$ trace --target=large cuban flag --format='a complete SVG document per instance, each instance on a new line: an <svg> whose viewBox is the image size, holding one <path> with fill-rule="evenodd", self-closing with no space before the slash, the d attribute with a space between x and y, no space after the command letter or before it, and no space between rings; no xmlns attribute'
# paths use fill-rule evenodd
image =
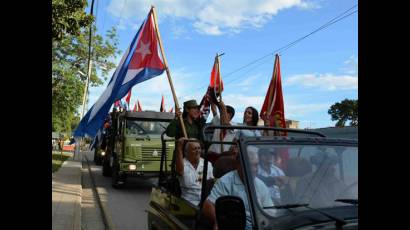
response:
<svg viewBox="0 0 410 230"><path fill-rule="evenodd" d="M144 21L121 60L107 87L95 104L91 108L82 119L74 133L74 137L95 136L98 129L100 129L110 109L114 102L124 97L134 85L142 82L162 74L165 68L158 52L158 43L154 26L152 12L151 10L147 17Z"/></svg>

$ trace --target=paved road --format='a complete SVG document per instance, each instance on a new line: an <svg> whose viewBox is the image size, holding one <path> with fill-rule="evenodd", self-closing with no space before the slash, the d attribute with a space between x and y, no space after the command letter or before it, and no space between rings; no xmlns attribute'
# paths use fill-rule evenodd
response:
<svg viewBox="0 0 410 230"><path fill-rule="evenodd" d="M94 177L98 192L104 196L103 200L106 200L109 213L114 224L117 230L126 230L147 229L147 214L145 210L147 209L151 190L153 182L155 184L158 178L146 179L144 180L136 178L128 178L126 186L119 190L111 187L111 177L106 177L102 176L102 170L101 166L97 166L92 162L93 156L89 151L87 154Z"/></svg>

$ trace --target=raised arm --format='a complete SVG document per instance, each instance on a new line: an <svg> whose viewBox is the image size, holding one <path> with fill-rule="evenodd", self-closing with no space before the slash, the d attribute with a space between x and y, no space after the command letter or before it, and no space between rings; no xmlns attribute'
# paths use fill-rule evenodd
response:
<svg viewBox="0 0 410 230"><path fill-rule="evenodd" d="M226 107L223 101L221 100L220 104L219 105L220 114L221 124L224 125L230 125L230 122L228 118L227 111Z"/></svg>
<svg viewBox="0 0 410 230"><path fill-rule="evenodd" d="M183 150L184 144L188 138L182 137L178 140L176 148L176 168L175 168L177 173L182 176L184 175L184 171L183 154Z"/></svg>

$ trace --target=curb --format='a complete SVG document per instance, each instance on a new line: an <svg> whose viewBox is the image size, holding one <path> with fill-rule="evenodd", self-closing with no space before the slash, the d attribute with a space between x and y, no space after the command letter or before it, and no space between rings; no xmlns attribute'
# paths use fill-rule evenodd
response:
<svg viewBox="0 0 410 230"><path fill-rule="evenodd" d="M53 213L53 217L52 223L53 229L81 229L81 206L82 196L81 173L81 165L70 157L65 161L62 164L60 168L56 173L52 173ZM68 195L62 194L62 190L67 189L67 184L75 184L75 187L72 186L68 188L71 189L72 194ZM70 160L74 164L69 169L65 168ZM67 199L74 204L71 206L67 206L63 203L65 203ZM67 174L60 175L58 172L63 172L59 170L69 170ZM69 178L68 182L61 178ZM54 201L54 193L57 199ZM56 206L54 206L54 202L56 202ZM56 179L60 181L55 182Z"/></svg>
<svg viewBox="0 0 410 230"><path fill-rule="evenodd" d="M86 155L84 155L84 157L86 160L88 170L90 175L94 193L96 194L96 198L99 206L100 207L103 219L103 221L106 227L106 229L111 230L116 230L115 226L109 214L108 208L105 202L102 202L101 198L101 194L98 191L95 181L94 176L90 167L89 162L89 161Z"/></svg>

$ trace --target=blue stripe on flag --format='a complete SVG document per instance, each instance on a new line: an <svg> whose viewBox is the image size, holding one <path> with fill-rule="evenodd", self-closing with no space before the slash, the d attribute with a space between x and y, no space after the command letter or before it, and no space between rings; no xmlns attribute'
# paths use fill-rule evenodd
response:
<svg viewBox="0 0 410 230"><path fill-rule="evenodd" d="M95 136L97 132L102 126L105 119L113 103L126 95L133 85L137 84L146 80L150 79L163 73L164 69L145 68L125 84L122 84L127 73L129 64L137 46L137 42L140 37L140 32L148 20L144 20L136 35L130 45L127 53L125 53L106 89L97 101L86 114L81 121L74 133L74 137L91 136ZM151 17L149 13L147 17Z"/></svg>

